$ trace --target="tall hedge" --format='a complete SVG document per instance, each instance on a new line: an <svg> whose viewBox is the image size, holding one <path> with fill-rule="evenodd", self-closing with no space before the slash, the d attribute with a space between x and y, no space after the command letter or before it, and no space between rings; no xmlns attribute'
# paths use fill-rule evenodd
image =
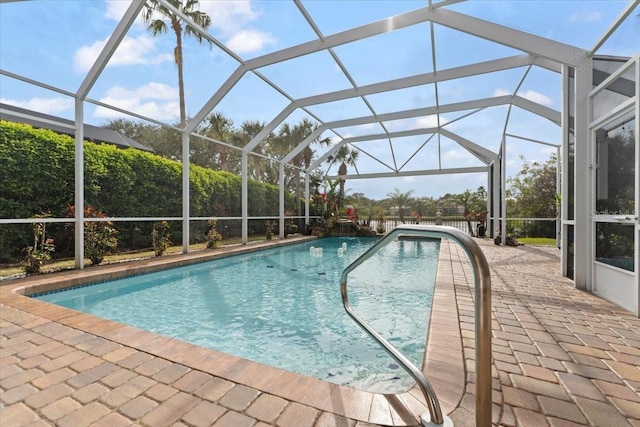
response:
<svg viewBox="0 0 640 427"><path fill-rule="evenodd" d="M12 122L0 121L0 218L26 218L42 212L50 212L55 217L64 217L70 205L74 204L74 140L69 136ZM180 162L169 160L154 154L134 149L121 149L112 145L84 142L84 187L85 203L113 217L140 217L181 216L182 166ZM190 169L190 209L192 217L223 216L241 216L241 178L231 173L216 171L192 165ZM278 186L249 181L249 216L272 216L278 214ZM30 225L0 225L0 262L17 258L31 239ZM115 226L120 232L120 248L132 248L145 244L150 234L151 223L130 223L116 222ZM59 235L59 242L63 242L72 232L61 223L49 226L51 232ZM285 204L288 210L295 207L295 196L286 192ZM196 234L206 227L206 221L192 223L192 229ZM173 232L175 243L181 239L178 225ZM67 243L62 251L69 250L74 246Z"/></svg>

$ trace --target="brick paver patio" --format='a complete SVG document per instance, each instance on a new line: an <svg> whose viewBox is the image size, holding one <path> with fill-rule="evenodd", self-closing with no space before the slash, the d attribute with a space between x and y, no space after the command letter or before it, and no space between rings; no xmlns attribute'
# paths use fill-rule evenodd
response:
<svg viewBox="0 0 640 427"><path fill-rule="evenodd" d="M420 392L414 389L404 394L388 396L357 391L250 362L241 359L26 298L13 292L15 288L50 286L57 280L78 281L79 276L132 268L128 266L108 266L5 282L0 289L0 426L170 426L257 426L308 427L392 425L416 425L416 416L425 410ZM493 346L493 423L500 426L640 426L640 319L595 296L575 289L570 282L559 276L559 251L554 248L494 246L491 240L479 241L490 263L492 276ZM439 395L444 413L449 414L456 426L474 426L474 308L471 270L457 246L443 243L426 359L427 375Z"/></svg>

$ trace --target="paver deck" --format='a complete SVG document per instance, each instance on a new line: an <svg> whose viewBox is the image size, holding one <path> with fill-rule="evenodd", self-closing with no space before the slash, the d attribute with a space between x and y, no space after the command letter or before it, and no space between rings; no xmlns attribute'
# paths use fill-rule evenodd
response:
<svg viewBox="0 0 640 427"><path fill-rule="evenodd" d="M206 255L194 254L43 275L0 284L0 427L49 425L70 426L199 426L364 427L374 425L417 425L417 415L425 411L423 396L416 388L395 396L358 391L251 362L239 358L27 298L21 295L104 277L117 277L135 270L147 271L159 263L198 261ZM490 264L492 277L493 424L508 426L640 426L640 319L597 296L577 290L559 274L559 252L556 248L494 246L491 240L478 240ZM439 396L443 410L459 426L475 425L475 382L473 277L465 256L456 245L443 242L427 348L425 373Z"/></svg>

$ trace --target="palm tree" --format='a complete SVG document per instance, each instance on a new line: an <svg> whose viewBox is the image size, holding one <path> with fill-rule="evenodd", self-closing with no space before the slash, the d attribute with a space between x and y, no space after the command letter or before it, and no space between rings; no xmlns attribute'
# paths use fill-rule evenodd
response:
<svg viewBox="0 0 640 427"><path fill-rule="evenodd" d="M404 207L411 205L413 190L408 191L403 193L399 189L395 188L393 193L388 193L387 197L390 203L394 206L398 208L398 213L400 221L404 224Z"/></svg>
<svg viewBox="0 0 640 427"><path fill-rule="evenodd" d="M317 169L310 173L310 192L312 188L313 189L313 193L320 193L320 186L323 182L324 180L324 176L322 172Z"/></svg>
<svg viewBox="0 0 640 427"><path fill-rule="evenodd" d="M306 118L293 126L286 123L281 127L277 137L274 140L274 151L279 151L283 157L296 147L312 133L317 129L318 125ZM286 187L294 190L297 203L298 215L301 215L301 205L300 201L301 185L301 178L300 174L301 170L309 167L313 159L315 152L312 148L312 144L328 144L328 138L322 139L317 137L301 150L291 161L293 168L287 170L292 172L287 174L286 181Z"/></svg>
<svg viewBox="0 0 640 427"><path fill-rule="evenodd" d="M228 143L232 143L233 127L233 121L220 112L215 112L207 116L203 124L203 134L214 139ZM230 168L229 162L230 152L233 150L226 146L207 141L205 141L209 146L213 152L212 157L217 156L217 162L220 170L229 172L230 171L237 172L237 167Z"/></svg>
<svg viewBox="0 0 640 427"><path fill-rule="evenodd" d="M464 206L464 216L467 223L470 235L474 235L473 227L472 226L471 221L475 214L470 209L474 203L477 195L469 190L465 190L463 193L453 196L452 199L456 203Z"/></svg>
<svg viewBox="0 0 640 427"><path fill-rule="evenodd" d="M327 158L327 162L331 164L337 162L341 163L338 170L338 175L343 176L347 174L348 166L355 166L359 155L359 151L355 149L351 150L348 146L342 145L337 151L337 152ZM344 178L340 178L340 185L338 197L339 204L341 204L345 196L345 191L344 189L346 180Z"/></svg>
<svg viewBox="0 0 640 427"><path fill-rule="evenodd" d="M412 205L415 210L418 223L423 216L431 216L435 215L436 209L436 204L435 200L431 197L425 197L421 198L417 198L413 201Z"/></svg>
<svg viewBox="0 0 640 427"><path fill-rule="evenodd" d="M155 36L167 33L170 27L174 32L176 36L176 45L174 49L174 60L178 70L179 99L180 105L180 125L182 129L186 126L186 113L184 89L182 44L183 31L186 36L193 36L201 45L205 42L212 44L198 30L187 24L184 28L180 17L156 0L148 0L143 10L142 15L144 21L147 25L147 29ZM211 25L211 18L205 13L198 10L199 0L166 0L173 6L191 19L196 24L206 30ZM156 18L159 14L164 18ZM166 18L168 22L163 19Z"/></svg>
<svg viewBox="0 0 640 427"><path fill-rule="evenodd" d="M252 149L253 155L249 156L249 160L251 164L252 174L250 177L259 182L267 182L278 186L277 178L267 179L264 162L264 153L268 151L274 136L270 133L262 142ZM265 126L263 122L249 120L242 123L240 130L236 132L233 139L235 145L242 147L246 146Z"/></svg>

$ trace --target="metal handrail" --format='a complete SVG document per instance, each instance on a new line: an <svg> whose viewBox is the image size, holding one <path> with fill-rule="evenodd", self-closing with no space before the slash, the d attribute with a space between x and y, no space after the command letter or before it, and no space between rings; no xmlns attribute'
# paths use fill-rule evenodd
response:
<svg viewBox="0 0 640 427"><path fill-rule="evenodd" d="M354 269L372 256L392 240L402 235L419 236L431 238L445 238L455 241L462 246L469 259L473 269L475 292L475 317L476 325L475 334L476 356L476 426L491 426L491 284L489 267L486 258L478 245L470 236L455 228L444 226L402 225L397 227L377 242L344 270L341 277L341 291L343 304L347 313L399 363L416 381L425 397L429 414L422 414L421 421L423 426L448 424L452 425L451 420L443 415L435 392L422 372L410 361L353 311L349 302L347 288L347 277Z"/></svg>

